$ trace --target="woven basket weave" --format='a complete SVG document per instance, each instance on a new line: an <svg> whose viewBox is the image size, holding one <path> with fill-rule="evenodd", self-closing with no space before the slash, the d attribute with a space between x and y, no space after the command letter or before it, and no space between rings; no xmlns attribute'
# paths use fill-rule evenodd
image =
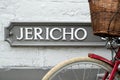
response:
<svg viewBox="0 0 120 80"><path fill-rule="evenodd" d="M120 0L89 0L89 4L90 8L91 19L93 31L94 34L100 36L107 36L116 37L120 36Z"/></svg>

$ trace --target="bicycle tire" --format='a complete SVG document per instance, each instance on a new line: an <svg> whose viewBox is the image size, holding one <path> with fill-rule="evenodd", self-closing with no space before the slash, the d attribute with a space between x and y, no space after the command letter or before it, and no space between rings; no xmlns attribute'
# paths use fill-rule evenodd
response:
<svg viewBox="0 0 120 80"><path fill-rule="evenodd" d="M91 65L91 63L94 64L95 64L104 70L109 71L107 72L111 72L112 68L112 67L108 64L99 60L94 59L87 57L76 57L78 58L73 58L62 62L57 65L50 70L43 78L42 80L62 80L62 77L61 79L55 78L57 79L53 79L54 77L60 73L60 71L66 68L71 65L73 65L79 63L79 64L85 62L85 63L89 63L89 61ZM87 80L87 79L82 79L84 78L80 79L72 79L75 80ZM66 80L73 80L69 78L70 79L63 79ZM117 78L114 80L119 80ZM89 79L89 77L88 80L91 80ZM92 80L94 79L90 79Z"/></svg>

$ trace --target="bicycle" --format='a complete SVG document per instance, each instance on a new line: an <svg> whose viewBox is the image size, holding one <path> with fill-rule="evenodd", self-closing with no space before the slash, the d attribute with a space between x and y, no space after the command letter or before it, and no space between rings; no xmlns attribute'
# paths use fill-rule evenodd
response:
<svg viewBox="0 0 120 80"><path fill-rule="evenodd" d="M118 67L120 63L120 47L118 47L117 43L119 42L119 38L108 38L106 43L107 47L111 49L112 53L112 60L109 60L101 56L91 53L88 54L88 57L79 57L70 59L62 62L58 64L54 67L44 76L42 80L120 80L120 71ZM117 54L113 55L113 53L114 52ZM116 46L117 48L118 51L116 51Z"/></svg>

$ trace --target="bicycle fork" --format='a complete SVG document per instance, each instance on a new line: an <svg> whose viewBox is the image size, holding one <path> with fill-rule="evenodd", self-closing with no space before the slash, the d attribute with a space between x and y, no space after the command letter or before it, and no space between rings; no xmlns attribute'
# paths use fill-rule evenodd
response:
<svg viewBox="0 0 120 80"><path fill-rule="evenodd" d="M118 67L120 63L120 60L115 60L115 62L110 61L98 55L94 54L89 53L91 54L87 55L91 58L99 60L104 62L107 63L113 67L111 73L107 72L105 74L102 79L103 80L109 79L107 80L112 80L116 77L113 77L117 74L115 73L118 72ZM108 78L108 76L109 76L109 77Z"/></svg>
<svg viewBox="0 0 120 80"><path fill-rule="evenodd" d="M118 52L117 52L115 57L115 61L114 61L112 66L113 66L111 73L110 73L107 72L103 78L102 80L105 80L109 74L111 75L109 76L108 80L113 80L114 79L116 74L118 71L118 67L120 63L120 48L119 46Z"/></svg>
<svg viewBox="0 0 120 80"><path fill-rule="evenodd" d="M109 80L113 80L115 77L116 72L118 71L118 67L120 63L120 61L116 60L118 61L115 61L115 64L112 70L108 79ZM109 72L106 72L102 80L106 80L109 74Z"/></svg>

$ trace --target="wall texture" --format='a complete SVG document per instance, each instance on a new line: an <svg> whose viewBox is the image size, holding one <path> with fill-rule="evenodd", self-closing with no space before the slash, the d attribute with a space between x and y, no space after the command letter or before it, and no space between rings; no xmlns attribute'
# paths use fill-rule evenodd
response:
<svg viewBox="0 0 120 80"><path fill-rule="evenodd" d="M11 22L50 22L54 21L55 22L59 21L64 22L90 22L89 8L88 1L86 0L0 0L0 68L2 69L21 68L19 69L28 68L48 68L51 66L53 66L58 63L64 60L74 57L83 56L87 56L87 53L91 52L100 54L101 55L107 57L105 58L110 58L109 50L105 49L103 48L105 47L9 47L11 46L7 43L9 42L4 41L4 27L7 27L10 23Z"/></svg>

